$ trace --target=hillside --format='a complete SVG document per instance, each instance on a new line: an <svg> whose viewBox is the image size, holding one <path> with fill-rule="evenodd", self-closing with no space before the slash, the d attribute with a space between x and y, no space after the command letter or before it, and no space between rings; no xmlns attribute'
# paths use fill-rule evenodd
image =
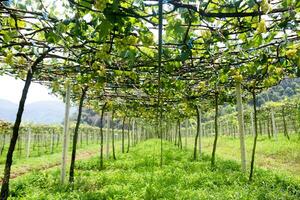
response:
<svg viewBox="0 0 300 200"><path fill-rule="evenodd" d="M281 83L277 85L270 88L269 89L262 92L257 96L257 102L258 106L262 106L265 103L269 101L274 101L274 102L282 100L286 98L288 98L298 94L300 90L300 78L296 78L292 79L285 79L280 82Z"/></svg>

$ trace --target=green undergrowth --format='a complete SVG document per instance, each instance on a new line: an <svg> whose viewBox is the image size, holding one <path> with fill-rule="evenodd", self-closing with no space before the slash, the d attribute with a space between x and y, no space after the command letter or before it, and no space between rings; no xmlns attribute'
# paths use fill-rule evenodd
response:
<svg viewBox="0 0 300 200"><path fill-rule="evenodd" d="M296 180L278 175L266 170L256 169L253 182L248 182L247 177L240 172L240 167L235 161L226 161L218 159L216 168L211 171L210 164L210 160L208 156L204 156L202 160L194 161L191 160L191 151L185 151L177 149L174 145L164 142L164 152L163 156L164 164L162 168L160 166L160 141L154 139L139 144L135 147L131 149L129 153L117 156L117 161L111 159L105 161L105 169L99 171L99 161L97 157L87 160L77 162L75 183L72 186L67 184L63 186L59 184L60 173L59 170L53 170L46 172L35 172L12 181L11 192L11 199L84 199L88 200L99 199L188 199L289 199L300 199L300 183Z"/></svg>
<svg viewBox="0 0 300 200"><path fill-rule="evenodd" d="M26 172L27 171L32 171L36 169L38 169L47 168L48 166L57 165L61 162L61 152L59 153L55 153L48 155L42 155L38 157L33 157L18 159L17 158L13 160L12 170L11 173L14 174L21 174ZM95 151L95 152L99 149L99 145L93 144L89 146L88 146L83 149L78 149L77 153L79 155L86 152ZM4 171L5 164L1 164L0 167L0 171ZM69 150L68 155L70 158L71 153ZM1 178L3 174L0 174Z"/></svg>
<svg viewBox="0 0 300 200"><path fill-rule="evenodd" d="M289 140L280 133L277 140L273 138L269 140L268 136L264 135L263 136L259 135L258 138L256 152L256 160L255 165L268 170L276 171L276 173L282 173L282 174L296 178L300 181L300 141L297 134L291 134ZM218 140L217 149L216 155L221 158L227 160L235 160L236 162L240 162L240 142L238 137L235 138L227 136L220 136ZM253 143L253 136L248 135L245 140L246 144L247 167L250 168L250 162L252 153ZM203 147L202 151L206 154L211 154L214 138L215 137L202 137L202 144ZM188 138L188 148L192 149L194 142L194 138Z"/></svg>

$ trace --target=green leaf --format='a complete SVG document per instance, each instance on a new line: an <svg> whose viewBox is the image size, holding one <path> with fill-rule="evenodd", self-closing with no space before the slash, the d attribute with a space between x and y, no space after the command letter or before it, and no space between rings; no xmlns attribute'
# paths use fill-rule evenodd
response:
<svg viewBox="0 0 300 200"><path fill-rule="evenodd" d="M99 33L99 37L100 41L102 41L107 37L110 32L112 27L111 23L107 20L103 20L99 26L98 25L97 30Z"/></svg>
<svg viewBox="0 0 300 200"><path fill-rule="evenodd" d="M46 40L50 43L57 43L60 39L61 38L57 35L51 30L52 31L45 32L45 36Z"/></svg>

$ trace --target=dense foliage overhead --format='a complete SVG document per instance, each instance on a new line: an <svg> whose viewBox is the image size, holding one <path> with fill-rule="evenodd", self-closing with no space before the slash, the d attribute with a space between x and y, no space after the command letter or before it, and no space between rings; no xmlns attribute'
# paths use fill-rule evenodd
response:
<svg viewBox="0 0 300 200"><path fill-rule="evenodd" d="M155 111L160 86L162 94L163 110L182 109L181 105L205 101L211 102L215 93L220 93L220 103L232 101L232 85L237 81L250 90L254 87L261 90L276 84L284 77L299 75L300 52L299 35L299 15L300 3L294 0L274 1L253 1L163 1L163 27L162 64L160 76L160 84L158 83L157 40L158 18L158 1L117 0L75 1L5 1L1 3L1 30L0 34L1 44L1 73L25 79L29 66L40 58L34 74L34 80L47 84L56 94L64 94L64 82L69 79L72 83L72 96L78 100L83 89L87 91L88 105L96 111L103 101L114 101L113 105L124 105L127 109L141 107L141 112L149 109ZM164 112L164 117L168 113L175 114L180 112Z"/></svg>

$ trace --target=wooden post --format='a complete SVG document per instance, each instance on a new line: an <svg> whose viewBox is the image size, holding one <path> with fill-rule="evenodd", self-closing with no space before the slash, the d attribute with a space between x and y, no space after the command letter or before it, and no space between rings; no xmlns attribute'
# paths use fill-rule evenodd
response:
<svg viewBox="0 0 300 200"><path fill-rule="evenodd" d="M211 136L212 136L214 132L213 129L213 122L211 122L210 125L210 132Z"/></svg>
<svg viewBox="0 0 300 200"><path fill-rule="evenodd" d="M202 141L203 131L202 116L201 107L199 110L199 158L202 159Z"/></svg>
<svg viewBox="0 0 300 200"><path fill-rule="evenodd" d="M39 157L40 155L40 134L38 134L36 135L37 139L37 153Z"/></svg>
<svg viewBox="0 0 300 200"><path fill-rule="evenodd" d="M50 151L52 155L54 151L54 147L55 133L53 128L52 132L51 143L51 148L50 146L51 150L52 151Z"/></svg>
<svg viewBox="0 0 300 200"><path fill-rule="evenodd" d="M19 157L21 157L22 141L22 135L21 133L18 137L18 141L17 142L18 146L17 146L19 154Z"/></svg>
<svg viewBox="0 0 300 200"><path fill-rule="evenodd" d="M66 88L65 105L65 116L64 120L63 143L62 156L61 173L61 184L64 184L65 180L66 170L66 166L67 156L69 133L68 134L69 126L69 120L70 102L70 86L68 82L67 81Z"/></svg>
<svg viewBox="0 0 300 200"><path fill-rule="evenodd" d="M114 124L114 115L115 111L113 109L111 117L112 126L111 127L111 132L112 136L111 134L112 138L112 149L113 159L116 160L115 145L115 139Z"/></svg>
<svg viewBox="0 0 300 200"><path fill-rule="evenodd" d="M254 135L254 123L253 112L250 113L251 125L251 134Z"/></svg>
<svg viewBox="0 0 300 200"><path fill-rule="evenodd" d="M31 135L31 128L29 127L28 129L27 138L26 153L26 158L29 158L30 154L30 149Z"/></svg>
<svg viewBox="0 0 300 200"><path fill-rule="evenodd" d="M110 119L109 115L108 113L106 117L107 119L107 124L106 128L107 126L106 133L106 157L109 158L109 142L110 128L110 121L111 117Z"/></svg>
<svg viewBox="0 0 300 200"><path fill-rule="evenodd" d="M276 140L278 140L278 136L277 129L275 121L274 112L274 111L271 107L271 117L272 127L274 134Z"/></svg>
<svg viewBox="0 0 300 200"><path fill-rule="evenodd" d="M188 119L186 119L185 122L185 149L187 149L187 144L188 130L188 122L189 124Z"/></svg>
<svg viewBox="0 0 300 200"><path fill-rule="evenodd" d="M130 145L134 146L135 144L135 131L136 133L135 128L135 118L133 118L132 121L132 144Z"/></svg>
<svg viewBox="0 0 300 200"><path fill-rule="evenodd" d="M139 124L136 120L136 143L140 143L139 142L141 139L141 129L140 122Z"/></svg>
<svg viewBox="0 0 300 200"><path fill-rule="evenodd" d="M83 131L80 131L80 146L82 149L83 141Z"/></svg>
<svg viewBox="0 0 300 200"><path fill-rule="evenodd" d="M245 142L244 125L243 107L242 101L241 90L241 84L237 82L236 87L237 107L238 113L238 128L240 139L240 145L241 161L242 171L245 172L246 172L246 151Z"/></svg>
<svg viewBox="0 0 300 200"><path fill-rule="evenodd" d="M60 142L60 133L56 135L56 147L58 147Z"/></svg>
<svg viewBox="0 0 300 200"><path fill-rule="evenodd" d="M0 155L2 155L5 147L6 136L5 132L2 136L2 144L0 152Z"/></svg>

